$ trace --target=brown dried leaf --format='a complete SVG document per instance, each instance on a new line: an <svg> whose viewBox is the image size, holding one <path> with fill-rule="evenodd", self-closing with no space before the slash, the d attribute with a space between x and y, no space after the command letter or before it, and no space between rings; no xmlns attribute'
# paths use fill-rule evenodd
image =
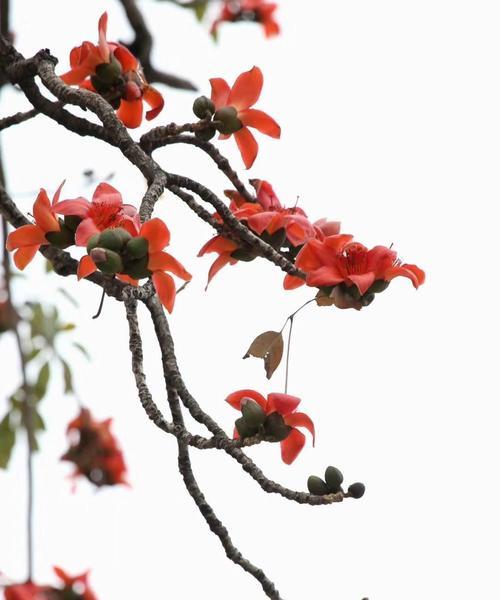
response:
<svg viewBox="0 0 500 600"><path fill-rule="evenodd" d="M264 364L267 378L270 379L280 363L283 355L284 342L281 332L271 331L266 331L255 338L243 358L247 358L251 356L264 359Z"/></svg>

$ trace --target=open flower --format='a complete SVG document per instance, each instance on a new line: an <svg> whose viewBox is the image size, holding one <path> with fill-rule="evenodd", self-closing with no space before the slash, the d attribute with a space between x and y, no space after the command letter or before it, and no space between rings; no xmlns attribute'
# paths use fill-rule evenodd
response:
<svg viewBox="0 0 500 600"><path fill-rule="evenodd" d="M282 460L287 464L291 464L297 457L305 445L305 436L297 427L306 428L313 437L313 446L315 439L315 431L313 422L307 415L296 410L301 401L299 398L287 394L273 393L268 394L267 399L257 391L249 389L244 389L232 393L225 399L232 407L245 413L245 404L252 402L256 403L263 413L262 428L265 433L280 440ZM240 437L237 429L234 438Z"/></svg>
<svg viewBox="0 0 500 600"><path fill-rule="evenodd" d="M91 202L81 197L75 199L56 202L51 209L58 214L77 217L82 219L75 232L75 243L79 246L86 246L90 238L95 234L110 228L120 227L126 229L132 235L136 235L140 225L139 215L135 207L128 204L124 204L120 192L107 183L100 183L96 188Z"/></svg>
<svg viewBox="0 0 500 600"><path fill-rule="evenodd" d="M298 254L295 264L307 274L306 281L308 286L321 288L322 303L328 303L328 298L339 308L353 308L360 309L370 303L374 298L374 294L383 291L396 276L408 277L416 289L425 281L425 273L415 265L403 263L394 251L383 246L376 246L370 250L360 243L352 242L352 236L343 234L326 237L323 241L313 239L308 241ZM296 278L285 276L284 289L291 289L297 286Z"/></svg>
<svg viewBox="0 0 500 600"><path fill-rule="evenodd" d="M191 280L192 276L186 270L181 263L170 254L164 251L170 240L170 233L165 223L156 217L143 224L135 235L122 228L108 229L91 237L87 245L88 254L81 259L78 269L78 279L86 277L98 269L107 274L116 274L118 278L127 283L137 285L139 280L147 277L151 277L161 302L170 313L173 309L176 295L176 288L174 280L167 271L186 281Z"/></svg>
<svg viewBox="0 0 500 600"><path fill-rule="evenodd" d="M255 22L262 24L266 37L270 37L280 34L280 29L279 25L274 18L274 13L277 8L277 4L263 0L224 0L220 15L213 23L211 29L211 34L215 37L217 37L219 27L221 23L226 22L248 21Z"/></svg>
<svg viewBox="0 0 500 600"><path fill-rule="evenodd" d="M30 582L19 584L6 586L4 592L5 600L98 600L88 583L88 572L77 576L71 577L59 567L54 567L54 571L61 581L64 587L40 586Z"/></svg>
<svg viewBox="0 0 500 600"><path fill-rule="evenodd" d="M253 165L258 152L258 144L248 127L255 128L261 132L274 138L280 138L281 130L278 124L265 112L251 108L259 99L263 84L263 76L261 71L257 66L239 75L231 89L225 80L221 78L214 78L210 80L212 90L211 99L215 107L214 121L220 124L216 126L221 133L220 139L228 139L233 133L244 163L247 169Z"/></svg>
<svg viewBox="0 0 500 600"><path fill-rule="evenodd" d="M98 44L96 45L88 41L83 42L81 46L73 48L70 54L70 71L62 75L61 79L68 85L77 85L81 87L98 93L110 103L117 112L118 117L126 127L135 128L141 124L143 113L143 101L149 105L150 109L146 114L146 119L150 120L156 117L162 109L164 105L163 97L158 91L147 83L139 62L128 49L119 43L107 41L107 12L99 18L98 31Z"/></svg>
<svg viewBox="0 0 500 600"><path fill-rule="evenodd" d="M70 422L67 428L67 432L70 439L70 449L62 456L61 460L72 462L76 468L72 478L81 476L85 477L92 483L98 487L108 485L127 484L126 477L126 467L122 453L115 438L110 429L112 418L101 422L95 420L88 409L82 408L80 414Z"/></svg>
<svg viewBox="0 0 500 600"><path fill-rule="evenodd" d="M54 240L61 231L61 225L55 213L54 207L58 202L63 182L59 187L56 192L51 203L48 197L46 190L42 188L39 193L33 206L34 224L27 224L20 227L10 233L7 238L6 245L7 250L11 251L16 250L14 257L14 261L17 267L22 270L29 264L41 246L46 245L51 243L50 239ZM67 246L72 241L69 238Z"/></svg>
<svg viewBox="0 0 500 600"><path fill-rule="evenodd" d="M5 587L4 592L5 600L44 600L48 597L43 592L47 589L28 581L27 583L10 585Z"/></svg>

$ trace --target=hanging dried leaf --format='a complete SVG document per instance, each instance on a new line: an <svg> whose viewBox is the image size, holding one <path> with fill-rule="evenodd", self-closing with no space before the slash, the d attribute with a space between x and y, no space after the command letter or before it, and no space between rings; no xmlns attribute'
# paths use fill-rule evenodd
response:
<svg viewBox="0 0 500 600"><path fill-rule="evenodd" d="M243 358L245 359L251 356L264 359L264 365L267 378L270 379L280 363L283 355L284 342L281 332L270 331L266 331L255 338Z"/></svg>

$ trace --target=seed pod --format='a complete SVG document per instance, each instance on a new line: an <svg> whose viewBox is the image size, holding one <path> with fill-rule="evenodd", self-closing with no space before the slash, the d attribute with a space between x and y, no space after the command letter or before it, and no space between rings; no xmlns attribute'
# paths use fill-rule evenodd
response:
<svg viewBox="0 0 500 600"><path fill-rule="evenodd" d="M320 477L312 475L308 478L307 485L308 489L311 494L318 495L325 495L329 493L328 487L324 481Z"/></svg>
<svg viewBox="0 0 500 600"><path fill-rule="evenodd" d="M151 271L147 267L149 256L147 255L142 258L136 260L130 261L126 261L124 269L124 273L125 273L134 279L142 279L151 276Z"/></svg>
<svg viewBox="0 0 500 600"><path fill-rule="evenodd" d="M208 141L212 139L215 135L216 134L216 130L214 126L213 125L209 125L209 126L202 128L204 129L196 130L195 132L195 136L199 139L203 141Z"/></svg>
<svg viewBox="0 0 500 600"><path fill-rule="evenodd" d="M111 228L107 229L100 234L99 242L99 246L117 252L119 252L123 247L132 237L130 233L121 227Z"/></svg>
<svg viewBox="0 0 500 600"><path fill-rule="evenodd" d="M196 98L193 104L193 112L199 119L203 119L211 117L215 111L215 106L211 99L205 96L201 96Z"/></svg>
<svg viewBox="0 0 500 600"><path fill-rule="evenodd" d="M218 121L219 123L215 125L218 131L223 134L231 134L236 132L240 130L243 126L242 122L238 119L237 115L237 111L234 107L228 106L230 107L224 107L216 111L214 117L214 121Z"/></svg>
<svg viewBox="0 0 500 600"><path fill-rule="evenodd" d="M92 250L90 254L91 257L100 271L106 274L115 274L123 271L123 264L120 255L113 251L105 248L97 247Z"/></svg>
<svg viewBox="0 0 500 600"><path fill-rule="evenodd" d="M335 467L329 465L325 472L325 476L326 484L330 493L336 493L341 490L341 486L343 481L343 475L341 471Z"/></svg>
<svg viewBox="0 0 500 600"><path fill-rule="evenodd" d="M133 237L126 243L126 255L132 259L138 259L142 258L148 254L149 244L148 240L143 237Z"/></svg>
<svg viewBox="0 0 500 600"><path fill-rule="evenodd" d="M82 220L82 218L77 216L71 215L66 215L64 218L64 225L70 230L74 232L75 232Z"/></svg>
<svg viewBox="0 0 500 600"><path fill-rule="evenodd" d="M243 398L241 405L241 411L244 418L248 425L259 428L263 424L266 419L266 415L263 409L257 402L252 399L248 398Z"/></svg>
<svg viewBox="0 0 500 600"><path fill-rule="evenodd" d="M240 417L235 421L235 425L238 432L241 438L245 438L250 437L256 434L258 430L258 428L249 424L244 417Z"/></svg>
<svg viewBox="0 0 500 600"><path fill-rule="evenodd" d="M362 482L358 482L351 484L348 488L348 494L352 497L356 499L360 498L364 495L365 491L365 486Z"/></svg>
<svg viewBox="0 0 500 600"><path fill-rule="evenodd" d="M87 245L87 253L90 255L91 252L94 248L99 247L100 235L100 233L96 233L89 238Z"/></svg>
<svg viewBox="0 0 500 600"><path fill-rule="evenodd" d="M63 223L59 232L48 232L45 236L48 242L53 246L60 249L64 249L74 244L75 240L74 237L74 232L70 231Z"/></svg>
<svg viewBox="0 0 500 600"><path fill-rule="evenodd" d="M264 424L264 428L267 435L274 437L278 441L282 441L287 438L291 430L291 427L285 424L283 417L278 412L273 412L267 416Z"/></svg>

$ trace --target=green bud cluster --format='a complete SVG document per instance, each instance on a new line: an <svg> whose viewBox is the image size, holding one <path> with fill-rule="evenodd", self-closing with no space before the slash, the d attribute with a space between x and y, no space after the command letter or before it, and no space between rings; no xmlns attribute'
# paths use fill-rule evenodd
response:
<svg viewBox="0 0 500 600"><path fill-rule="evenodd" d="M59 218L58 220L60 227L60 231L46 233L45 236L48 242L52 245L60 249L64 249L75 244L75 232L82 219L80 217L72 216L65 216L64 219Z"/></svg>
<svg viewBox="0 0 500 600"><path fill-rule="evenodd" d="M239 118L236 108L230 106L226 106L216 110L215 106L211 99L204 96L197 97L193 104L193 113L201 120L209 120L205 127L195 131L195 136L204 141L212 139L217 131L223 134L228 135L235 133L243 128L243 124Z"/></svg>
<svg viewBox="0 0 500 600"><path fill-rule="evenodd" d="M252 399L248 398L243 398L241 406L242 417L236 420L235 425L239 434L242 439L258 435L271 437L278 441L282 441L289 435L291 428L284 421L283 417L279 413L274 412L267 415L260 405Z"/></svg>
<svg viewBox="0 0 500 600"><path fill-rule="evenodd" d="M337 493L341 492L347 496L358 499L364 495L365 487L363 483L354 483L349 486L346 494L343 489L342 486L344 479L342 472L337 468L332 466L328 466L325 472L324 479L314 475L311 475L308 479L307 486L310 493L316 495L324 495Z"/></svg>
<svg viewBox="0 0 500 600"><path fill-rule="evenodd" d="M114 274L118 273L125 274L135 279L141 279L151 276L151 271L147 268L149 257L149 243L144 237L134 237L125 229L119 227L108 229L91 237L87 246L87 251L94 261L99 270L107 274Z"/></svg>

